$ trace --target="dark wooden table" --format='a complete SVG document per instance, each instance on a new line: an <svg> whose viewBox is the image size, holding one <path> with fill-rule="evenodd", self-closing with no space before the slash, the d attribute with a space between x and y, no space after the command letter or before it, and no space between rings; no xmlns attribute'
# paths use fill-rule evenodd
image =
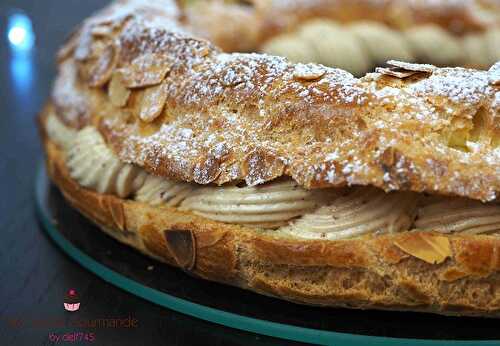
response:
<svg viewBox="0 0 500 346"><path fill-rule="evenodd" d="M42 157L37 131L35 127L35 117L48 95L55 72L54 57L55 51L71 28L105 3L100 0L1 0L0 5L0 177L1 184L0 213L1 233L0 256L0 345L42 345L65 344L114 345L152 345L156 344L189 345L284 344L284 341L222 327L177 313L147 302L106 283L79 266L60 251L41 230L34 213L33 186L37 165ZM21 9L31 17L36 35L36 44L31 56L17 57L11 54L6 38L6 19L13 9ZM137 328L102 328L94 330L73 328L64 325L70 313L64 311L62 304L65 293L69 288L76 288L85 307L77 313L82 320L131 317L137 319ZM52 342L49 337L51 333L58 336L73 332L94 332L95 342Z"/></svg>

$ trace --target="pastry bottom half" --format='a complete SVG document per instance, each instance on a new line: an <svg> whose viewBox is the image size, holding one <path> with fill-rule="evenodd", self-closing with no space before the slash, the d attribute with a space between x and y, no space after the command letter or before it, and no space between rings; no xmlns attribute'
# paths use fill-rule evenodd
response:
<svg viewBox="0 0 500 346"><path fill-rule="evenodd" d="M415 231L378 235L370 235L344 240L320 240L302 239L236 225L212 221L189 212L163 206L157 206L92 191L81 186L71 178L65 163L63 151L45 135L42 127L42 135L47 157L46 164L50 177L70 204L110 236L161 262L178 267L197 277L243 288L259 293L302 304L349 308L420 311L451 315L462 315L500 317L500 237L485 235L445 235L432 232ZM443 259L433 264L420 258L433 258L429 253L436 250ZM444 240L446 247L441 248Z"/></svg>

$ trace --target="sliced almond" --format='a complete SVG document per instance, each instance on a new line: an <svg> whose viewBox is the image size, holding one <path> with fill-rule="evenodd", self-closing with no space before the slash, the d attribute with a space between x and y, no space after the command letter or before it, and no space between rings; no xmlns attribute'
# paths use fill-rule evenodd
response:
<svg viewBox="0 0 500 346"><path fill-rule="evenodd" d="M78 44L78 42L80 38L80 31L75 29L67 38L64 44L57 53L57 58L58 62L60 62L64 60L74 53L75 50Z"/></svg>
<svg viewBox="0 0 500 346"><path fill-rule="evenodd" d="M242 75L238 73L238 71L230 67L224 71L221 75L220 78L221 84L225 87L233 87L239 84L244 83L245 79Z"/></svg>
<svg viewBox="0 0 500 346"><path fill-rule="evenodd" d="M493 65L492 65L488 71L491 72L500 72L500 61L497 62Z"/></svg>
<svg viewBox="0 0 500 346"><path fill-rule="evenodd" d="M241 167L241 170L245 176L246 183L250 186L258 185L278 177L282 175L285 166L282 160L271 152L263 148L257 148L247 154Z"/></svg>
<svg viewBox="0 0 500 346"><path fill-rule="evenodd" d="M221 174L220 165L220 160L213 155L209 153L205 158L199 161L196 165L193 173L194 175L194 181L199 184L207 184L213 181Z"/></svg>
<svg viewBox="0 0 500 346"><path fill-rule="evenodd" d="M444 236L425 232L412 232L394 242L397 247L408 254L431 264L438 264L443 262L452 255L450 243L448 238Z"/></svg>
<svg viewBox="0 0 500 346"><path fill-rule="evenodd" d="M123 203L118 200L114 198L109 198L108 203L107 201L108 209L109 211L115 224L121 231L125 231L126 229L126 221L125 214L123 208Z"/></svg>
<svg viewBox="0 0 500 346"><path fill-rule="evenodd" d="M166 93L164 89L164 84L154 86L150 87L145 90L143 95L140 108L139 117L142 121L147 122L151 122L158 117L161 113L163 109L164 105L166 101Z"/></svg>
<svg viewBox="0 0 500 346"><path fill-rule="evenodd" d="M82 61L90 57L92 49L93 38L90 31L89 27L87 25L83 25L79 32L74 53L74 56L76 60Z"/></svg>
<svg viewBox="0 0 500 346"><path fill-rule="evenodd" d="M113 105L118 107L122 107L126 105L130 95L131 91L125 87L121 74L119 72L115 72L112 76L111 80L108 87L108 93L110 100Z"/></svg>
<svg viewBox="0 0 500 346"><path fill-rule="evenodd" d="M210 52L210 51L209 47L203 47L200 51L199 49L199 54L202 58L203 57L207 56Z"/></svg>
<svg viewBox="0 0 500 346"><path fill-rule="evenodd" d="M384 151L381 156L381 161L384 165L388 167L392 167L395 163L396 159L396 150L392 147L387 147Z"/></svg>
<svg viewBox="0 0 500 346"><path fill-rule="evenodd" d="M311 81L319 79L326 73L326 69L319 65L310 63L305 64L300 63L295 65L295 68L293 74L293 78L300 80Z"/></svg>
<svg viewBox="0 0 500 346"><path fill-rule="evenodd" d="M91 32L92 35L95 36L109 36L111 35L113 31L111 27L109 26L103 25L100 25L92 27Z"/></svg>
<svg viewBox="0 0 500 346"><path fill-rule="evenodd" d="M413 71L411 71L399 68L387 68L377 67L375 71L380 74L387 75L402 79L409 77L416 74L421 72Z"/></svg>
<svg viewBox="0 0 500 346"><path fill-rule="evenodd" d="M163 81L173 64L167 61L165 57L153 54L146 54L134 59L131 64L121 69L125 86L129 88L134 88L158 85Z"/></svg>
<svg viewBox="0 0 500 346"><path fill-rule="evenodd" d="M490 76L489 77L489 83L492 85L496 86L500 85L500 61L491 66L490 69L488 71Z"/></svg>
<svg viewBox="0 0 500 346"><path fill-rule="evenodd" d="M196 239L193 232L188 230L165 230L164 232L167 248L174 258L176 262L179 267L186 270L190 270L194 267L196 260Z"/></svg>
<svg viewBox="0 0 500 346"><path fill-rule="evenodd" d="M387 60L387 65L393 66L399 68L409 71L432 73L436 70L436 66L429 64L420 64L404 62L399 61L395 60L389 60L388 62Z"/></svg>
<svg viewBox="0 0 500 346"><path fill-rule="evenodd" d="M114 44L109 44L102 50L96 58L91 58L88 62L84 63L84 72L86 79L88 83L91 87L98 87L102 86L110 80L111 76L114 68L117 62L118 55L117 52L117 48Z"/></svg>
<svg viewBox="0 0 500 346"><path fill-rule="evenodd" d="M116 226L119 230L124 231L126 230L126 221L125 214L123 208L123 204L118 200L111 196L107 195L101 195L98 202L100 209L106 213L105 217L109 220L110 218L113 222L114 226Z"/></svg>

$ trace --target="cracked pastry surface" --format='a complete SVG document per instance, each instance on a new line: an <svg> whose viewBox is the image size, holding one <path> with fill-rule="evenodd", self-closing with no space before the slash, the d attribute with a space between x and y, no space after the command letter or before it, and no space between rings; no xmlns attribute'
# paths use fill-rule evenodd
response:
<svg viewBox="0 0 500 346"><path fill-rule="evenodd" d="M376 73L357 79L347 72L314 64L293 64L283 58L256 54L224 53L208 42L191 37L179 24L177 14L156 10L157 2L143 4L144 9L129 17L108 15L117 10L116 6L95 16L80 29L61 51L61 71L55 85L64 87L66 93L53 93L54 107L62 112L70 106L74 123L81 127L94 122L111 149L122 161L135 164L154 174L168 179L205 184L222 184L244 180L250 185L256 185L286 175L307 189L351 185L373 185L386 190L402 189L459 195L485 201L493 200L499 190L497 148L500 130L495 126L499 108L494 68L484 71L456 68L433 68L414 72L410 77L402 78ZM456 150L465 147L445 140L446 135L463 133L459 138L465 138L476 114L484 114L484 140L473 143L474 150ZM119 7L122 14L130 10L124 1ZM141 51L136 49L140 42L147 42ZM468 169L472 165L481 167L481 171Z"/></svg>

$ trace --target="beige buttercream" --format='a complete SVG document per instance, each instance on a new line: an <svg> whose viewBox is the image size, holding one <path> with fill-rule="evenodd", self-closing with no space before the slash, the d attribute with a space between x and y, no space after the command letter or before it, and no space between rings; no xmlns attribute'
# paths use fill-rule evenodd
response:
<svg viewBox="0 0 500 346"><path fill-rule="evenodd" d="M275 228L285 224L290 220L314 209L330 200L338 193L335 189L317 190L306 190L291 180L281 180L262 185L250 187L249 186L241 187L234 186L228 187L210 187L198 189L181 203L180 209L192 211L197 214L218 221L268 228Z"/></svg>
<svg viewBox="0 0 500 346"><path fill-rule="evenodd" d="M165 205L171 207L175 207L197 188L200 188L196 184L192 184L167 180L166 178L148 175L143 185L135 194L134 199L142 202L146 202L153 205Z"/></svg>
<svg viewBox="0 0 500 346"><path fill-rule="evenodd" d="M458 232L474 234L485 233L490 233L500 231L500 205L492 203L485 204L478 201L462 198L451 198L431 197L423 200L423 205L418 211L417 218L415 222L415 228L426 230L444 232L448 233L453 232Z"/></svg>
<svg viewBox="0 0 500 346"><path fill-rule="evenodd" d="M67 163L71 177L76 180L83 186L93 189L100 193L105 193L114 194L120 197L125 198L138 189L142 185L147 174L144 170L133 165L121 162L112 151L108 148L99 132L93 127L88 126L78 132L71 147L67 153Z"/></svg>
<svg viewBox="0 0 500 346"><path fill-rule="evenodd" d="M50 114L47 118L45 128L48 136L59 146L64 150L67 150L71 145L78 131L67 126L54 114Z"/></svg>
<svg viewBox="0 0 500 346"><path fill-rule="evenodd" d="M397 232L409 229L413 221L418 194L409 192L400 192L386 193L379 189L364 187L358 187L347 190L346 194L335 199L331 203L303 216L288 226L282 228L281 231L305 238L324 239L343 239L370 233L381 232Z"/></svg>

